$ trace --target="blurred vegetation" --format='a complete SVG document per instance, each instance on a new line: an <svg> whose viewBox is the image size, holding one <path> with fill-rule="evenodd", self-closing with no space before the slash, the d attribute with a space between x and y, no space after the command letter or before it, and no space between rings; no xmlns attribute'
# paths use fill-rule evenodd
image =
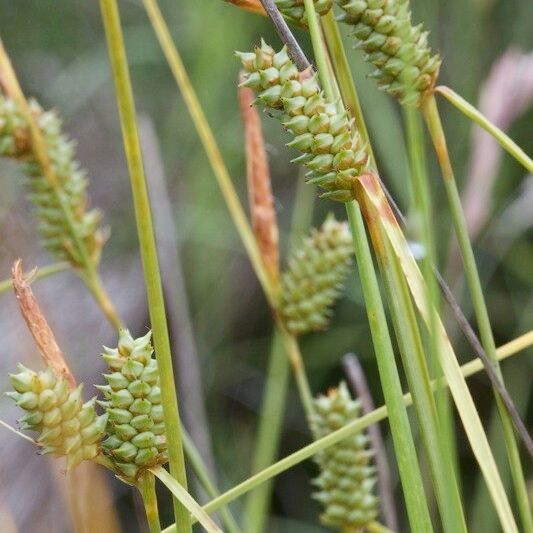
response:
<svg viewBox="0 0 533 533"><path fill-rule="evenodd" d="M121 6L138 112L150 120L156 130L171 199L194 334L200 361L212 441L218 466L219 488L226 489L247 477L272 330L270 313L215 183L212 172L140 2L123 0ZM28 96L35 96L45 108L56 107L64 119L66 130L77 140L80 161L88 169L92 204L102 208L112 233L101 260L111 294L134 332L143 333L148 323L141 280L134 221L113 90L98 4L79 0L21 1L0 0L0 33ZM232 51L249 48L263 36L273 44L279 41L267 20L241 11L218 0L164 0L161 4L242 200L246 202L244 153L236 90L238 66ZM475 104L481 87L497 59L511 47L530 52L533 46L533 5L530 0L412 0L414 16L431 30L430 42L444 57L440 82L448 85ZM516 162L505 154L496 169L487 221L477 239L476 252L498 345L533 327L533 282L532 209L519 210L518 232L504 233L502 214L524 193L528 177ZM314 392L324 391L343 377L340 359L346 352L356 352L362 361L377 405L383 403L359 283L351 275L344 300L338 304L330 330L303 338L302 348ZM83 376L103 370L98 355L101 344L113 342L114 333L84 294L75 276L60 273L56 279L39 282L36 288L75 370ZM365 78L367 71L357 51L352 53L351 62L384 179L402 208L407 209L409 194L406 184L407 162L399 107ZM7 278L12 260L22 255L27 268L52 262L39 248L23 194L20 171L4 162L0 163L0 278ZM276 477L271 531L318 533L318 505L310 499L309 479L316 467L309 461ZM288 237L298 176L276 122L264 119L281 239L283 257L287 257ZM476 531L491 532L498 528L472 460L458 433L466 506L476 518ZM31 349L9 293L0 297L1 316L0 335L7 338L0 361L0 377ZM443 100L440 102L459 183L467 179L472 146L472 125ZM37 517L42 510L17 505L17 486L10 487L8 465L14 457L0 457L0 508L7 508L23 532L62 531L60 521L53 530ZM507 384L516 403L531 416L531 357L520 356L502 365ZM309 441L300 406L293 386L288 401L280 454L285 455ZM437 211L441 265L448 265L450 223L437 168L430 155L434 201ZM528 109L511 123L509 134L528 153L533 153L533 98L530 93ZM469 382L485 421L496 418L488 381L478 375ZM137 531L131 496L114 484L124 531ZM449 267L449 279L466 311L470 309L459 270ZM313 223L319 225L332 208L342 220L342 207L319 201L314 208ZM471 360L472 351L458 334L456 352ZM21 445L14 460L22 466L33 451ZM497 427L492 433L492 442L498 447L502 438ZM308 37L298 30L297 35L310 53ZM13 435L1 432L0 443L14 440ZM164 505L163 519L170 519L170 505ZM88 327L82 318L86 313L93 317ZM57 503L46 512L61 513ZM0 410L8 409L7 400L1 399ZM232 505L238 516L243 502ZM79 311L78 320L64 316Z"/></svg>

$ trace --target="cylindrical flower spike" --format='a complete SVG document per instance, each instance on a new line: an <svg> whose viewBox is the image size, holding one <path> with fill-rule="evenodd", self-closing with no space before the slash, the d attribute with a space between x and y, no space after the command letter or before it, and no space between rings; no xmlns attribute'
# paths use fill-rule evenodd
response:
<svg viewBox="0 0 533 533"><path fill-rule="evenodd" d="M73 232L84 242L93 262L98 263L102 246L105 239L104 233L99 227L101 219L101 212L95 209L87 210L88 200L86 192L87 182L84 172L75 158L73 142L63 135L61 122L56 113L43 111L37 102L31 100L30 107L44 138L50 164L57 181L56 187L57 193L47 179L33 152L28 126L23 114L14 102L0 94L0 156L20 161L24 164L28 187L30 192L29 197L33 204L43 245L59 259L69 261L75 268L82 262L74 242ZM67 220L58 198L58 193L62 196L64 203L69 206L72 217L71 221Z"/></svg>
<svg viewBox="0 0 533 533"><path fill-rule="evenodd" d="M50 368L38 373L19 364L20 373L10 375L14 392L6 393L27 413L20 421L23 428L38 432L37 443L45 454L67 457L67 470L72 469L84 460L94 459L99 454L99 444L105 433L107 415L97 416L95 412L95 397L83 404L82 397L83 384L72 390L65 379L57 377Z"/></svg>
<svg viewBox="0 0 533 533"><path fill-rule="evenodd" d="M334 446L326 448L314 457L320 469L320 475L312 481L319 490L312 496L322 504L324 510L320 517L323 524L345 531L361 531L364 527L377 518L379 512L378 507L379 499L373 494L377 480L374 467L371 463L373 452L368 447L370 438L362 432L346 438ZM311 427L315 438L321 438L359 417L361 410L360 402L352 399L345 383L341 382L338 388L330 389L327 395L318 397L314 402L315 413L311 419Z"/></svg>
<svg viewBox="0 0 533 533"><path fill-rule="evenodd" d="M290 258L286 272L282 275L281 312L285 324L289 332L298 335L327 328L331 313L331 307L340 294L351 263L352 250L352 238L347 222L337 222L333 216L329 215L320 230L313 229L302 245Z"/></svg>
<svg viewBox="0 0 533 533"><path fill-rule="evenodd" d="M438 54L433 55L427 44L428 32L423 31L422 25L412 26L409 0L335 0L345 13L339 19L353 27L353 36L365 52L365 59L378 68L372 75L377 81L379 86L397 98L403 104L409 106L419 106L424 95L434 87L439 71L441 60Z"/></svg>
<svg viewBox="0 0 533 533"><path fill-rule="evenodd" d="M305 10L304 0L274 0L274 2L284 17L290 22L302 27L307 27L307 18ZM333 6L333 0L312 0L316 11L321 16L327 14Z"/></svg>
<svg viewBox="0 0 533 533"><path fill-rule="evenodd" d="M354 186L358 177L369 170L370 161L366 147L345 111L338 111L337 105L326 101L315 76L307 72L300 72L288 56L285 47L278 54L264 42L252 53L237 53L245 70L245 85L256 91L257 101L267 109L277 111L284 127L296 137L288 144L304 153L292 161L309 167L310 171L307 175L308 181L317 184L328 191L322 196L345 202L354 198Z"/></svg>
<svg viewBox="0 0 533 533"><path fill-rule="evenodd" d="M135 482L142 470L148 468L166 463L168 459L166 438L157 363L153 355L153 349L150 342L151 332L134 340L128 330L120 330L118 347L114 349L106 348L102 356L111 370L110 374L104 375L108 385L97 387L104 393L105 401L99 402L106 410L109 416L108 431L109 436L102 444L103 449L113 460L117 469L125 479Z"/></svg>

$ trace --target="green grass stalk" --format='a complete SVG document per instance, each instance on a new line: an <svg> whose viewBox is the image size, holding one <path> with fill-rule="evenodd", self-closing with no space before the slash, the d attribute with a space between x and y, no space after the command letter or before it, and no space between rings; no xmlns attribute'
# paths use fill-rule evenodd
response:
<svg viewBox="0 0 533 533"><path fill-rule="evenodd" d="M278 449L283 423L290 371L289 361L284 352L280 334L276 331L273 336L265 387L260 414L252 467L252 473L257 473L267 467L275 460ZM259 533L265 530L273 481L271 480L250 493L245 503L244 514L244 528L247 533Z"/></svg>
<svg viewBox="0 0 533 533"><path fill-rule="evenodd" d="M445 86L439 86L435 88L435 92L443 95L446 99L466 116L490 134L504 149L530 172L533 172L533 160L511 139L499 128L493 124L480 112L473 106L450 88Z"/></svg>
<svg viewBox="0 0 533 533"><path fill-rule="evenodd" d="M186 489L187 483L181 436L181 431L176 391L174 380L166 315L150 206L137 127L134 102L119 13L116 0L101 0L100 4L114 80L121 125L133 196L137 229L139 240L155 351L160 373L160 377L163 411L168 443L170 470L174 478ZM173 498L175 519L180 533L191 532L190 516L187 510L177 499Z"/></svg>
<svg viewBox="0 0 533 533"><path fill-rule="evenodd" d="M400 381L381 297L361 212L358 202L351 202L346 205L353 238L358 269L365 300L383 392L390 417L390 425L396 453L396 458L404 492L410 524L413 531L433 531L432 527L413 440L405 406L401 402L402 391Z"/></svg>
<svg viewBox="0 0 533 533"><path fill-rule="evenodd" d="M143 0L144 6L170 68L180 90L206 153L231 216L244 245L257 276L271 306L275 307L277 300L277 295L264 266L256 241L234 187L221 153L198 98L188 76L181 58L156 0Z"/></svg>
<svg viewBox="0 0 533 533"><path fill-rule="evenodd" d="M337 443L353 434L363 431L369 426L388 418L387 406L383 405L358 419L300 449L270 466L264 470L247 479L221 495L220 497L204 506L205 511L211 513L230 502L236 499L261 484L311 457L322 450ZM529 331L497 349L498 360L503 360L533 346L533 331ZM461 374L466 378L484 369L481 359L477 358L461 366ZM443 377L431 381L432 392L448 386L448 382ZM410 393L402 395L402 402L407 408L412 404L412 397ZM176 531L174 524L165 529L162 533L172 533Z"/></svg>
<svg viewBox="0 0 533 533"><path fill-rule="evenodd" d="M147 471L140 476L138 484L138 488L141 494L145 510L148 525L150 533L160 533L161 529L155 487L155 477L151 472Z"/></svg>
<svg viewBox="0 0 533 533"><path fill-rule="evenodd" d="M354 249L376 356L383 392L390 415L390 425L411 528L416 531L433 531L410 426L406 410L401 401L401 384L388 329L386 318L361 211L358 202L352 201L345 204L354 243ZM304 0L315 58L319 69L319 77L327 99L334 101L333 85L328 78L328 73L325 47L321 38L318 19L312 0Z"/></svg>
<svg viewBox="0 0 533 533"><path fill-rule="evenodd" d="M442 172L452 218L462 256L467 280L484 350L487 354L499 379L503 382L500 366L496 356L496 348L486 304L472 246L469 237L466 223L447 147L446 140L435 98L432 94L425 102L422 111L435 148L436 155ZM524 474L510 416L498 393L494 391L497 404L500 414L511 472L523 528L525 532L529 533L533 532L533 521Z"/></svg>
<svg viewBox="0 0 533 533"><path fill-rule="evenodd" d="M442 438L442 429L439 423L436 404L431 389L429 372L426 362L423 343L409 289L397 260L388 242L380 235L379 237L385 248L385 255L380 262L385 291L395 329L404 369L412 395L424 449L427 455L431 476L444 531L451 533L466 532L466 523L452 458L448 453L446 443Z"/></svg>
<svg viewBox="0 0 533 533"><path fill-rule="evenodd" d="M275 460L278 451L284 416L284 410L289 382L289 360L283 349L279 334L276 330L273 335L265 387L260 413L256 441L252 463L252 473L258 472L270 465ZM273 482L267 482L250 493L246 500L244 510L244 520L246 533L263 533L267 524L267 515L273 486ZM296 245L311 223L315 195L311 187L307 185L302 175L298 180L291 225L290 248Z"/></svg>
<svg viewBox="0 0 533 533"><path fill-rule="evenodd" d="M221 495L211 478L207 468L199 452L187 431L182 427L182 441L186 457L196 476L207 494L211 498L216 498ZM228 533L242 533L231 512L228 507L224 506L219 509L220 516Z"/></svg>
<svg viewBox="0 0 533 533"><path fill-rule="evenodd" d="M414 110L405 107L404 112L406 127L407 146L409 151L410 177L417 235L424 248L424 255L421 260L421 269L425 281L426 297L430 313L429 323L425 337L429 354L431 375L442 375L439 363L438 320L438 311L441 307L440 291L432 266L437 264L437 255L433 217L433 211L428 182L423 131L420 115ZM441 449L441 456L450 473L444 477L444 483L448 482L447 492L448 496L455 505L455 510L463 516L461 501L457 497L460 492L460 480L453 422L453 411L448 390L444 390L436 396L436 403L438 422L439 441L445 447Z"/></svg>

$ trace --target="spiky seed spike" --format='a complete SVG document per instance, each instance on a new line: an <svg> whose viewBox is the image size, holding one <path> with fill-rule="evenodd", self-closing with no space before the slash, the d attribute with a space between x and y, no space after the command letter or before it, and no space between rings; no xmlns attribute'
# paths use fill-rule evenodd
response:
<svg viewBox="0 0 533 533"><path fill-rule="evenodd" d="M134 482L142 471L153 466L164 464L167 460L166 442L164 424L159 424L162 420L162 410L157 363L153 355L153 349L151 345L151 331L142 337L134 339L128 330L119 331L118 349L112 350L106 349L102 356L114 372L103 375L109 385L100 388L111 402L100 402L109 417L107 427L109 437L101 444L104 451L112 460L123 478L129 482Z"/></svg>
<svg viewBox="0 0 533 533"><path fill-rule="evenodd" d="M304 28L307 28L308 22L304 4L304 0L274 0L274 2L283 16L291 23ZM312 0L316 11L321 16L327 14L331 9L333 4L333 0Z"/></svg>
<svg viewBox="0 0 533 533"><path fill-rule="evenodd" d="M356 41L356 46L366 51L365 60L373 64L378 69L370 76L377 79L378 85L398 99L404 106L419 107L424 97L435 85L441 62L438 54L433 55L427 44L427 32L422 32L422 25L412 26L408 0L388 0L377 5L374 0L334 0L345 11L339 20L353 27L352 35Z"/></svg>
<svg viewBox="0 0 533 533"><path fill-rule="evenodd" d="M19 161L24 165L30 199L33 204L43 245L59 259L68 261L74 266L79 266L81 261L78 249L75 245L75 233L83 242L93 263L98 264L102 246L105 240L105 231L99 228L101 217L99 210L87 210L88 200L86 192L87 184L85 173L75 159L75 144L63 135L61 121L55 112L46 112L34 101L30 102L31 111L43 136L51 168L57 180L59 190L72 216L72 225L67 218L52 185L48 182L33 151L27 122L18 106L11 100L0 93L0 156Z"/></svg>
<svg viewBox="0 0 533 533"><path fill-rule="evenodd" d="M272 48L263 43L261 48L257 49L253 69L244 73L245 84L256 92L258 104L277 115L286 128L298 138L290 145L305 153L292 161L307 166L318 176L328 176L328 179L316 181L325 190L339 192L330 196L336 200L346 202L354 197L356 180L360 175L369 171L370 159L365 146L345 111L339 111L334 103L327 102L321 90L316 77L308 72L299 72L284 50L274 55ZM340 179L329 179L331 173L335 176L348 168L352 171L350 175L345 175ZM245 67L249 68L249 62L245 61Z"/></svg>
<svg viewBox="0 0 533 533"><path fill-rule="evenodd" d="M85 459L93 459L98 453L97 443L104 437L107 415L97 416L94 409L94 399L83 404L81 399L82 385L72 390L64 378L56 376L50 368L40 372L36 372L19 364L20 374L10 375L13 386L18 392L7 393L26 413L19 422L23 428L38 432L37 442L41 448L42 453L67 457L67 469L72 468Z"/></svg>
<svg viewBox="0 0 533 533"><path fill-rule="evenodd" d="M366 447L369 439L364 434L359 433L325 449L315 456L315 461L320 469L320 474L312 482L319 490L312 495L324 507L320 517L323 524L345 531L359 531L376 519L378 512L378 499L373 492L376 482L375 471L370 465L371 455ZM315 400L315 412L310 421L315 438L321 438L360 417L360 403L352 399L345 383L341 382L338 388L330 389L326 395L318 396Z"/></svg>
<svg viewBox="0 0 533 533"><path fill-rule="evenodd" d="M326 328L329 321L329 310L340 294L351 263L352 249L352 237L346 222L339 222L330 214L319 230L312 229L310 235L304 239L303 245L290 256L288 267L282 276L282 290L281 313L286 326L292 334L298 335Z"/></svg>

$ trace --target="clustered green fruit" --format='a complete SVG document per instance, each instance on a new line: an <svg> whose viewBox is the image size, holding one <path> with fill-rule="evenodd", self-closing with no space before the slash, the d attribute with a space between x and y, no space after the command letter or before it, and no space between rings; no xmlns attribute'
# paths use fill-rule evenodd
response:
<svg viewBox="0 0 533 533"><path fill-rule="evenodd" d="M99 444L105 433L108 415L97 416L95 410L95 397L83 404L82 397L83 384L72 390L65 379L56 376L50 367L38 373L19 364L20 373L10 375L11 382L15 391L7 393L27 413L20 421L23 429L29 429L40 433L35 442L42 447L42 453L67 457L67 470L72 469L84 460L94 459L99 454Z"/></svg>
<svg viewBox="0 0 533 533"><path fill-rule="evenodd" d="M339 111L336 104L327 102L321 90L315 75L311 75L310 71L300 72L288 56L285 46L278 54L262 40L261 46L251 53L237 53L245 70L245 85L257 92L257 101L267 109L277 112L285 128L296 137L287 145L294 147L304 153L292 162L302 163L311 170L307 176L309 183L314 183L327 190L322 196L345 202L354 198L354 189L358 177L369 170L369 157L366 146L357 132L353 129L353 121L349 119L346 110Z"/></svg>
<svg viewBox="0 0 533 533"><path fill-rule="evenodd" d="M312 481L319 490L312 496L321 503L324 509L320 517L323 524L345 531L358 531L377 518L379 500L373 493L377 481L374 467L371 463L373 451L368 448L369 438L366 434L361 432L351 436L330 447L324 449L314 457L320 469L320 475ZM360 417L361 407L360 402L352 399L345 383L341 382L338 388L330 389L327 395L322 395L315 399L314 404L315 412L310 421L312 430L316 439L323 437Z"/></svg>
<svg viewBox="0 0 533 533"><path fill-rule="evenodd" d="M59 259L68 261L75 267L84 263L75 242L77 238L83 242L93 263L98 264L105 234L99 227L101 220L101 212L96 209L88 210L87 181L85 174L76 160L74 151L75 143L62 134L62 123L55 112L44 112L36 101L30 101L30 110L35 119L43 137L50 166L56 181L55 187L50 184L33 150L28 125L22 112L14 101L0 94L0 156L17 160L23 163L28 185L30 199L33 204L43 245ZM72 219L70 222L60 202L68 207Z"/></svg>
<svg viewBox="0 0 533 533"><path fill-rule="evenodd" d="M352 249L352 238L347 222L337 222L333 216L329 215L319 230L313 228L309 236L304 239L302 246L291 255L287 269L282 276L281 314L288 330L295 335L325 329L328 325L331 314L331 306L340 295L351 263Z"/></svg>
<svg viewBox="0 0 533 533"><path fill-rule="evenodd" d="M108 385L98 387L104 394L105 400L100 402L109 416L109 420L107 429L109 436L102 444L104 451L112 458L116 468L124 478L134 482L143 469L166 463L168 459L166 439L157 362L153 357L153 349L150 342L151 332L140 338L133 339L128 330L120 330L118 347L114 349L106 348L102 356L113 373L104 375Z"/></svg>
<svg viewBox="0 0 533 533"><path fill-rule="evenodd" d="M433 88L439 71L441 60L438 54L432 55L427 43L428 32L423 31L423 25L412 26L409 0L335 0L345 13L339 19L353 27L353 35L358 44L365 52L365 59L378 68L371 76L376 78L380 87L399 99L402 104L409 106L419 106L425 93Z"/></svg>
<svg viewBox="0 0 533 533"><path fill-rule="evenodd" d="M307 27L307 16L306 14L304 0L274 0L274 2L281 13L288 21L302 27ZM316 11L320 16L327 14L331 9L333 4L333 0L312 0Z"/></svg>

